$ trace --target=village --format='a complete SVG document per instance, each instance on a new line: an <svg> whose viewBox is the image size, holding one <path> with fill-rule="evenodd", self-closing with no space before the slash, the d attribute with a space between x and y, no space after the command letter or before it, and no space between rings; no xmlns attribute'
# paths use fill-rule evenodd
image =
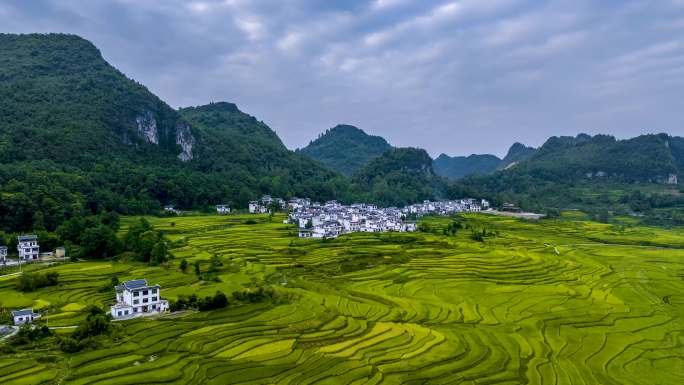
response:
<svg viewBox="0 0 684 385"><path fill-rule="evenodd" d="M478 212L490 209L490 203L484 199L477 200L470 198L456 200L426 201L399 208L394 207L382 208L373 204L361 203L345 205L333 200L323 203L313 202L308 198L293 198L286 200L265 195L258 200L250 201L248 205L249 214L263 214L284 211L288 213L283 223L297 225L299 238L327 239L336 238L343 234L358 232L376 233L389 232L411 232L417 230L416 220L425 215L438 215L443 216L467 212ZM151 285L144 279L134 279L115 286L116 303L110 307L109 313L114 320L123 320L169 312L169 303L160 296L161 286ZM32 262L46 262L66 259L65 247L59 247L53 252L41 253L37 235L32 234L17 236L17 249L18 261L8 260L8 246L0 246L0 266L4 266ZM11 311L14 327L1 327L0 336L15 333L18 326L40 319L42 315L29 308ZM231 214L231 208L225 204L216 205L216 214L221 215ZM173 215L181 215L181 211L169 205L163 208L165 213Z"/></svg>
<svg viewBox="0 0 684 385"><path fill-rule="evenodd" d="M273 208L289 211L288 217L284 223L297 225L299 238L335 238L343 234L358 232L368 232L372 233L387 232L409 232L418 230L415 220L425 215L448 215L464 212L479 212L484 209L488 209L490 205L487 200L466 199L439 201L428 201L399 208L394 207L380 208L373 204L360 203L348 205L341 204L336 201L328 201L323 204L314 202L307 198L293 198L287 201L266 195L258 201L249 202L249 213L267 213Z"/></svg>

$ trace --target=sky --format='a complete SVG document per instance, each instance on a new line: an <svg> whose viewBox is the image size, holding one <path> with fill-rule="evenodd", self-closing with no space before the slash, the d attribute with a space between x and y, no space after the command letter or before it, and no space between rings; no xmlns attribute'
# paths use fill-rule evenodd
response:
<svg viewBox="0 0 684 385"><path fill-rule="evenodd" d="M214 101L228 101L268 124L290 149L302 147L326 129L342 122L384 137L393 145L425 148L432 156L491 153L502 156L514 141L539 147L549 136L605 133L621 138L661 132L684 136L684 0L565 0L561 1L527 0L262 0L0 0L0 33L57 32L77 34L93 42L112 65L150 89L173 107L199 105Z"/></svg>

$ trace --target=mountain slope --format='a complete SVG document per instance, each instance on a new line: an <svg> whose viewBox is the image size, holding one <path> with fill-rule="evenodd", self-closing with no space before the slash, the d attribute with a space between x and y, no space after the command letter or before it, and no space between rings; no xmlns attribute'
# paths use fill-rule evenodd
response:
<svg viewBox="0 0 684 385"><path fill-rule="evenodd" d="M186 208L201 208L211 204L224 203L240 206L262 193L310 196L315 199L328 199L345 192L340 176L312 161L287 150L270 128L226 102L175 111L144 87L125 76L106 62L91 43L76 36L59 34L3 35L0 40L0 230L19 231L42 228L52 230L67 218L105 211L133 214L154 213L167 203Z"/></svg>
<svg viewBox="0 0 684 385"><path fill-rule="evenodd" d="M434 170L436 174L447 178L458 179L470 175L484 175L495 171L501 163L501 159L493 155L486 154L484 155L473 154L467 157L463 156L450 157L446 154L442 154L433 161Z"/></svg>
<svg viewBox="0 0 684 385"><path fill-rule="evenodd" d="M619 210L624 213L657 209L684 207L684 199L674 185L683 174L684 156L684 139L663 134L653 135L644 135L630 139L618 140L611 136L603 135L592 136L581 134L575 137L551 137L528 158L507 169L485 176L471 176L460 181L462 187L472 189L499 202L514 201L531 210L543 210L550 207L589 210ZM658 212L658 218L674 218L678 214Z"/></svg>
<svg viewBox="0 0 684 385"><path fill-rule="evenodd" d="M373 159L392 147L383 137L368 135L362 130L350 125L338 125L330 129L303 148L296 152L319 161L332 169L347 175L350 175Z"/></svg>
<svg viewBox="0 0 684 385"><path fill-rule="evenodd" d="M522 161L528 159L535 154L536 150L535 148L526 146L516 141L509 149L506 156L502 160L497 168L502 169L509 168Z"/></svg>
<svg viewBox="0 0 684 385"><path fill-rule="evenodd" d="M603 135L589 136L585 134L581 134L576 137L552 137L532 156L526 161L519 164L516 168L520 172L552 179L563 179L567 180L600 176L610 177L627 182L661 182L667 180L669 175L679 173L678 166L670 145L671 137L665 134L653 135L644 135L630 139L618 140L611 136Z"/></svg>
<svg viewBox="0 0 684 385"><path fill-rule="evenodd" d="M76 36L59 34L39 35L18 35L0 34L0 114L2 121L0 128L0 159L5 162L21 160L50 159L75 163L90 162L95 154L116 152L117 157L128 159L151 158L167 158L171 155L187 161L193 157L194 133L175 111L141 85L131 80L104 61L99 51L89 42Z"/></svg>
<svg viewBox="0 0 684 385"><path fill-rule="evenodd" d="M431 199L445 195L448 188L447 183L435 174L432 165L432 160L425 150L413 148L393 148L385 152L380 156L372 160L354 174L352 179L356 188L364 194L367 200L390 206L398 206L426 199Z"/></svg>

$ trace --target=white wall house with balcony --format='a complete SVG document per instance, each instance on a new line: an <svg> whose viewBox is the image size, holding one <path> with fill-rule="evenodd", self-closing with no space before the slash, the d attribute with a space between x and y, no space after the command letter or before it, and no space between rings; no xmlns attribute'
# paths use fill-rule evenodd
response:
<svg viewBox="0 0 684 385"><path fill-rule="evenodd" d="M116 296L117 303L111 307L111 314L114 319L124 319L155 314L168 311L169 307L168 301L160 298L160 285L149 285L145 279L138 279L124 282L123 284L115 286Z"/></svg>

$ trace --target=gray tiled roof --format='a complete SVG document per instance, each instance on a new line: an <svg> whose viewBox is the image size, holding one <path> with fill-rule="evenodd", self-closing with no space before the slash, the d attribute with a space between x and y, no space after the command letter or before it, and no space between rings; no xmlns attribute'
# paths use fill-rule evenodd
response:
<svg viewBox="0 0 684 385"><path fill-rule="evenodd" d="M17 237L18 241L24 241L37 240L37 236L32 234L28 234L30 235L22 235Z"/></svg>
<svg viewBox="0 0 684 385"><path fill-rule="evenodd" d="M32 309L22 309L20 310L12 311L12 313L13 317L20 316L25 316L34 314Z"/></svg>
<svg viewBox="0 0 684 385"><path fill-rule="evenodd" d="M145 287L147 286L147 281L144 279L138 279L136 280L124 281L123 285L125 288L130 290Z"/></svg>

